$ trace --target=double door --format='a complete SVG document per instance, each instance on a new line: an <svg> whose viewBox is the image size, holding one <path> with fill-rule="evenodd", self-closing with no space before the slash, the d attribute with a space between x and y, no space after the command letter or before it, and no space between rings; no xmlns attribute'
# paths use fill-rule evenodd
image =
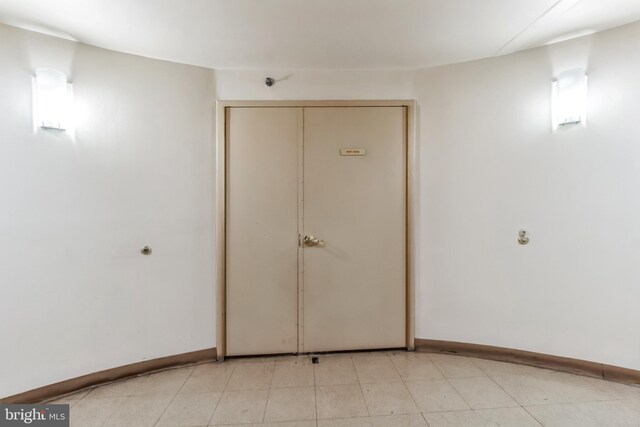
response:
<svg viewBox="0 0 640 427"><path fill-rule="evenodd" d="M406 152L407 146L406 107L229 107L226 114L226 354L231 356L406 347Z"/></svg>

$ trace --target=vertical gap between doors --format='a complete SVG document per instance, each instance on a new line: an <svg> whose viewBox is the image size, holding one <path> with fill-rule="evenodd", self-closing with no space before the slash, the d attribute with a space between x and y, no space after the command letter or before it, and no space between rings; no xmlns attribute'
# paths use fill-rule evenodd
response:
<svg viewBox="0 0 640 427"><path fill-rule="evenodd" d="M298 145L297 149L298 157L298 247L298 287L298 320L297 353L303 353L304 349L304 251L304 246L302 242L304 231L304 107L298 107Z"/></svg>

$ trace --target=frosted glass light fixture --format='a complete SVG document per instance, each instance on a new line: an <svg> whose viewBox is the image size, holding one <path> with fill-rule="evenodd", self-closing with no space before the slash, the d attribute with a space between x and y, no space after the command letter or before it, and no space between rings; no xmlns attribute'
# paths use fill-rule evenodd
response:
<svg viewBox="0 0 640 427"><path fill-rule="evenodd" d="M587 101L587 76L584 69L577 68L563 72L553 81L552 102L553 127L556 129L561 126L581 123L586 125Z"/></svg>
<svg viewBox="0 0 640 427"><path fill-rule="evenodd" d="M44 68L36 68L35 85L36 92L35 97L35 106L36 122L39 127L47 129L65 130L67 125L69 105L69 89L66 75L60 71Z"/></svg>

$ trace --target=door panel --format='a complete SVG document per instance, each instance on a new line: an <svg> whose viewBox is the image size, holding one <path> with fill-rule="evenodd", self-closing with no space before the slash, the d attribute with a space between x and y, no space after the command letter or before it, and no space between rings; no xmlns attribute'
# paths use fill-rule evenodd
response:
<svg viewBox="0 0 640 427"><path fill-rule="evenodd" d="M404 107L311 107L304 110L304 232L325 240L324 246L303 247L304 325L303 352L405 347L406 309L406 265L405 260L406 242L406 112ZM364 156L341 156L341 149L366 149Z"/></svg>
<svg viewBox="0 0 640 427"><path fill-rule="evenodd" d="M226 295L227 355L293 353L297 352L298 284L298 138L298 108L230 108L227 112L227 192Z"/></svg>

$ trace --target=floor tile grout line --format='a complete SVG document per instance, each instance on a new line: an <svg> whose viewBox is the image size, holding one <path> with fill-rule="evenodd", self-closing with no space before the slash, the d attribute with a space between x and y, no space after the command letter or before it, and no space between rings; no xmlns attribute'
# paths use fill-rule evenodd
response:
<svg viewBox="0 0 640 427"><path fill-rule="evenodd" d="M468 361L469 359L473 365L474 365L488 377L492 379L493 381L493 375L492 375L479 364L477 362L473 357L467 357ZM479 360L483 360L491 362L501 363L505 363L509 364L509 362L504 362L488 359L477 359Z"/></svg>
<svg viewBox="0 0 640 427"><path fill-rule="evenodd" d="M430 356L443 356L447 357L458 358L467 360L484 375L481 377L489 376L486 371L485 371L470 357L455 354L433 353L426 353L429 358L432 362L442 373L443 377L448 378L437 365L437 361ZM451 379L476 378L480 378L480 376L470 375L472 376L462 376Z"/></svg>
<svg viewBox="0 0 640 427"><path fill-rule="evenodd" d="M523 410L539 424L544 427L544 424L536 417L528 411L526 407L522 406L520 406Z"/></svg>
<svg viewBox="0 0 640 427"><path fill-rule="evenodd" d="M214 416L216 411L218 408L226 390L228 384L237 366L237 363L231 363L232 367L228 377L225 382L225 384L221 392L220 398L219 398L211 415L207 424L207 426L211 425L211 422ZM223 362L225 361L221 362L219 363L225 363Z"/></svg>
<svg viewBox="0 0 640 427"><path fill-rule="evenodd" d="M369 416L338 416L340 417L321 418L317 420L322 421L341 420L359 419L366 418L373 418ZM375 417L377 416L372 416Z"/></svg>
<svg viewBox="0 0 640 427"><path fill-rule="evenodd" d="M86 390L87 392L82 397L78 399L74 399L75 401L74 405L76 404L88 396L96 388L101 386L102 384L92 386L71 392L58 396L56 396L39 403L44 404L51 404L55 401L63 399L67 397L72 396ZM69 400L72 401L74 400Z"/></svg>
<svg viewBox="0 0 640 427"><path fill-rule="evenodd" d="M109 399L124 399L120 403L113 411L100 425L100 427L104 425L113 414L117 411L127 398L126 396L116 396L114 397L109 397ZM71 407L72 409L71 405L69 409L70 410L69 414L71 419ZM77 403L83 399L79 399Z"/></svg>
<svg viewBox="0 0 640 427"><path fill-rule="evenodd" d="M153 375L174 370L185 369L191 367L196 367L200 365L211 363L211 361L207 361L203 362L198 362L191 364L184 365L165 368L132 376L119 379L89 387L87 394L77 401L79 401L89 397L95 391L99 389L117 384L125 383L125 382L149 377ZM151 394L135 394L136 387L134 389L134 393L98 397L95 399L107 398L140 396L149 395ZM195 369L188 375L187 379L191 377ZM77 392L74 392L69 394L71 395ZM87 389L76 391L79 392Z"/></svg>
<svg viewBox="0 0 640 427"><path fill-rule="evenodd" d="M110 396L103 397L105 398L120 398L124 399L107 418L100 426L104 426L117 412L124 404L125 402L133 397L146 396L161 396L161 394L156 395L154 394L129 394L125 395L108 397ZM147 378L157 373L165 372L171 370L177 370L182 369L188 366L183 366L179 367L169 368L149 373L122 380L123 382L129 379L138 378ZM179 392L176 392L172 399L162 413L158 419L154 422L154 426L155 426L168 407L173 401ZM193 370L185 379L179 390L183 387L187 380L191 375ZM118 380L111 383L119 382L121 380ZM95 389L101 386L95 386L94 389ZM89 395L89 392L85 397ZM134 387L134 392L136 389ZM189 367L192 365L188 365Z"/></svg>
<svg viewBox="0 0 640 427"><path fill-rule="evenodd" d="M76 399L76 403L88 397L94 390L104 386L108 386L113 384L122 383L134 379L152 375L152 374L194 366L202 364L211 363L211 361L206 361L202 362L197 362L190 364L169 367L125 377L110 381L90 386L54 397L39 403L51 403L52 401L61 399L84 391L88 391L83 397ZM125 397L123 396L110 396L113 397ZM110 397L109 395L104 397Z"/></svg>
<svg viewBox="0 0 640 427"><path fill-rule="evenodd" d="M427 426L428 427L430 427L430 425L428 421L425 416L425 413L427 412L422 412L420 413Z"/></svg>
<svg viewBox="0 0 640 427"><path fill-rule="evenodd" d="M268 391L267 395L267 399L265 401L265 405L263 411L262 421L261 424L265 423L266 414L266 410L268 406L271 391L273 382L273 376L275 369L275 361L274 359L273 364L271 371L271 375L270 378Z"/></svg>
<svg viewBox="0 0 640 427"><path fill-rule="evenodd" d="M417 401L409 389L404 379L399 371L397 366L394 362L393 358L389 357L391 363L399 377L405 389L411 398L417 410L421 413L421 411ZM426 418L425 421L426 423Z"/></svg>
<svg viewBox="0 0 640 427"><path fill-rule="evenodd" d="M440 367L436 364L434 360L429 356L429 358L437 370L440 372L444 379L460 398L467 406L472 412L474 410L464 397L461 395L448 378Z"/></svg>
<svg viewBox="0 0 640 427"><path fill-rule="evenodd" d="M494 383L510 397L521 407L524 408L524 405L514 396L510 393L496 381L495 380L493 377L488 376L489 379Z"/></svg>
<svg viewBox="0 0 640 427"><path fill-rule="evenodd" d="M554 397L558 398L558 400L546 403L540 404L526 405L525 403L521 403L517 398L509 393L498 383L494 377L490 376L489 378L505 391L508 394L522 407L529 406L546 406L558 404L568 404L575 403L570 401L566 400L561 395L545 386L543 390L547 392ZM514 376L518 377L522 376L524 377L528 376L532 376L532 374L526 374L521 375L515 374L504 374L500 375L496 375L496 377L505 377ZM539 380L539 376L534 376L534 379ZM543 369L541 368L535 368L538 369Z"/></svg>
<svg viewBox="0 0 640 427"><path fill-rule="evenodd" d="M314 385L300 385L292 386L280 387L282 386L274 387L270 387L270 388L275 390L294 389L299 389L315 387L315 382ZM267 388L262 388L265 389Z"/></svg>
<svg viewBox="0 0 640 427"><path fill-rule="evenodd" d="M472 410L479 409L500 409L518 407L524 406L519 402L510 394L502 387L490 377L485 377L488 379L504 392L508 397L512 399L516 406L498 406L486 408L471 408ZM450 382L451 385L458 394L462 397L461 393L454 384ZM467 378L451 378L454 379L465 379L486 378L484 377L471 377Z"/></svg>
<svg viewBox="0 0 640 427"><path fill-rule="evenodd" d="M600 395L594 395L598 398L594 400L592 395L587 395L587 400L583 399L579 393L573 393L572 389L565 389L561 387L556 391L555 381L547 384L543 381L546 377L542 376L539 380L544 382L538 384L534 381L531 385L545 393L552 393L560 400L549 402L537 403L528 406L546 406L561 405L574 408L591 420L596 420L587 411L582 409L581 404L591 404L620 402L623 404L628 401L635 399L634 395L621 394L610 392L609 394L608 389L603 389L606 394L606 399L599 399ZM136 394L139 392L146 389L144 379L140 384L135 383L130 387L125 387L125 391L130 390L122 395L109 396L105 396L100 399L111 400L116 399L120 400L110 412L106 415L106 419L99 424L104 426L122 410L124 404L133 397L148 396L146 397L160 396L171 397L161 413L154 423L157 426L162 417L166 415L169 407L175 402L177 397L181 394L185 387L190 378L195 378L196 368L192 365L180 367L182 368L191 369L181 383L174 384L178 386L176 392L172 395L151 393ZM514 400L519 408L522 408L526 414L539 424L542 424L525 405L524 400L522 404L514 397L513 393L509 393L497 380L506 376L520 377L518 376L529 376L535 381L537 377L535 371L526 375L526 372L519 374L520 371L516 371L512 374L506 373L500 374L500 369L496 375L489 375L487 370L483 369L475 360L471 360L471 364L476 366L483 375L484 378L491 378L490 384L494 384L508 396ZM442 379L446 379L449 385L469 408L461 412L477 413L481 411L487 411L508 408L500 406L496 407L480 408L472 409L466 400L459 392L454 383L457 378L449 378L443 375L443 369L434 363L432 358L426 357L423 363L431 363L435 370L440 373ZM400 375L399 367L402 367L402 360L398 358L393 358L393 353L376 355L379 361L390 361L404 388L408 391L416 407L418 406L416 399L408 388L408 382L413 382L409 379L405 379ZM228 387L238 365L240 364L232 363L228 370L225 370L225 381L218 399L213 407L209 423L210 424L220 404L223 395L227 392L229 392ZM366 364L366 357L356 357L350 356L345 358L346 365L352 368L356 377L357 383L364 399L365 393L364 387L368 384L363 384L359 376L358 370L359 360ZM262 423L266 423L266 411L269 402L271 390L276 390L279 388L274 387L275 370L278 365L277 361L267 361L266 365L271 366L271 374L267 394L267 399L263 410ZM318 404L317 396L318 388L317 380L318 372L318 366L313 366L313 381L315 416L315 421L316 427L319 423ZM75 402L86 401L91 400L86 397L91 395L95 389L101 386L96 386ZM365 398L364 400L369 420L375 416L371 414L370 406ZM308 384L307 385L291 386L280 388L287 389L309 388ZM583 384L569 381L566 385L574 385L579 388ZM586 383L585 387L596 390L600 390L600 388ZM424 422L429 425L424 412L420 411ZM149 378L154 374L147 374L136 377L139 378ZM397 383L397 381L382 381L382 383ZM401 414L386 414L382 416L403 415ZM462 411L436 411L434 412L460 412ZM343 418L354 418L354 415ZM207 392L205 391L195 393L198 394ZM166 384L161 382L158 385ZM489 367L485 369L491 369L491 365ZM311 417L308 421L313 421ZM374 381L373 384L379 384ZM558 377L558 381L562 380ZM562 385L558 382L558 386Z"/></svg>
<svg viewBox="0 0 640 427"><path fill-rule="evenodd" d="M317 427L318 423L317 404L317 394L315 384L315 372L314 374L314 385L313 389L314 395L314 418L316 427Z"/></svg>
<svg viewBox="0 0 640 427"><path fill-rule="evenodd" d="M114 410L100 425L101 427L105 425L108 421L120 408L120 407L124 405L124 403L132 396L125 396L122 401Z"/></svg>
<svg viewBox="0 0 640 427"><path fill-rule="evenodd" d="M220 392L220 396L217 400L213 410L208 420L206 425L208 426L210 425L214 415L222 399L224 392Z"/></svg>
<svg viewBox="0 0 640 427"><path fill-rule="evenodd" d="M445 377L445 379L450 386L461 399L468 407L471 411L475 410L469 403L460 393L455 387L449 378Z"/></svg>
<svg viewBox="0 0 640 427"><path fill-rule="evenodd" d="M599 424L596 419L591 416L591 415L580 408L577 404L571 403L571 405L575 407L578 411L586 416L597 424ZM594 403L596 402L592 402L590 403ZM526 407L525 410L527 410Z"/></svg>
<svg viewBox="0 0 640 427"><path fill-rule="evenodd" d="M174 395L171 400L154 423L153 426L156 426L159 421L173 402L186 383L187 381L191 376L195 370L195 368L192 368L192 370L189 374L185 379Z"/></svg>
<svg viewBox="0 0 640 427"><path fill-rule="evenodd" d="M313 374L313 379L314 379L313 383L314 397L315 417L315 421L316 427L318 426L318 407L317 398L316 377L316 364L312 364Z"/></svg>
<svg viewBox="0 0 640 427"><path fill-rule="evenodd" d="M527 408L523 405L513 396L505 389L499 384L493 378L488 375L486 376L501 389L505 393L518 404L518 407L522 408L526 413L542 426L543 426L543 423L527 410ZM475 366L477 366L481 369L478 365Z"/></svg>
<svg viewBox="0 0 640 427"><path fill-rule="evenodd" d="M364 392L363 385L360 380L358 372L354 361L353 356L350 357L350 358L352 366L355 372L356 376L363 400L364 401L368 416L371 417L371 412L370 414L369 406L365 397Z"/></svg>
<svg viewBox="0 0 640 427"><path fill-rule="evenodd" d="M318 412L317 391L317 381L316 377L317 365L319 364L314 364L312 363L314 378L314 387L315 405L315 409L316 417L315 415L316 423L316 427L317 427L319 423L318 420Z"/></svg>
<svg viewBox="0 0 640 427"><path fill-rule="evenodd" d="M510 397L521 407L524 409L524 405L514 396L510 393L495 380L493 376L489 374L486 370L482 368L482 366L477 363L476 362L476 361L471 358L468 359L476 366L494 383L501 389ZM502 363L504 362L500 362L498 363Z"/></svg>
<svg viewBox="0 0 640 427"><path fill-rule="evenodd" d="M492 381L499 387L508 395L528 414L537 422L541 425L544 424L539 420L528 410L526 406L516 399L516 397L511 394L503 387L491 376L487 373L488 378ZM576 409L585 415L591 420L595 421L591 416L583 411L573 403L569 402L555 402L550 404L542 405L528 405L531 406L539 406L562 405L570 405L576 407ZM476 363L476 367L477 366L486 373L481 366Z"/></svg>

